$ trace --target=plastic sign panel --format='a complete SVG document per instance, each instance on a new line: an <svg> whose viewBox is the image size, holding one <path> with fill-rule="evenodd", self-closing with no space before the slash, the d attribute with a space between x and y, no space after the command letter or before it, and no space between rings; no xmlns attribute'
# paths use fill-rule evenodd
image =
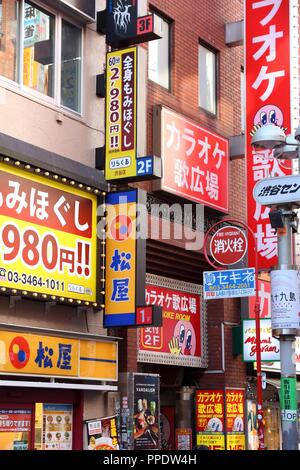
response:
<svg viewBox="0 0 300 470"><path fill-rule="evenodd" d="M136 136L137 118L137 49L135 47L127 49L108 53L106 63L106 140L105 177L107 181L127 178L136 176L137 172L136 154L137 154L136 146L137 134Z"/></svg>
<svg viewBox="0 0 300 470"><path fill-rule="evenodd" d="M225 398L223 390L197 390L195 399L196 405L196 434L197 432L196 443L197 447L205 445L212 450L225 450Z"/></svg>
<svg viewBox="0 0 300 470"><path fill-rule="evenodd" d="M259 258L258 263L259 268L267 270L277 264L277 239L275 231L272 229L268 215L269 209L261 206L253 197L253 189L256 183L262 179L274 176L284 176L291 173L291 166L289 162L275 159L271 150L256 150L252 148L250 134L254 127L270 123L287 128L287 134L291 130L291 70L290 39L292 32L290 28L290 16L289 5L293 2L289 0L272 1L268 2L255 0L245 0L245 35L246 85L246 135L247 187L247 202L248 224L256 235ZM249 238L249 264L254 265L254 241ZM297 74L297 62L295 68Z"/></svg>
<svg viewBox="0 0 300 470"><path fill-rule="evenodd" d="M240 269L220 271L203 272L203 277L204 299L208 300L212 299L223 298L246 297L253 296L255 295L255 268L243 268L245 269Z"/></svg>
<svg viewBox="0 0 300 470"><path fill-rule="evenodd" d="M280 177L263 179L256 184L253 191L253 195L256 202L262 205L271 206L276 206L282 204L300 204L300 175L292 175L288 176L284 176Z"/></svg>
<svg viewBox="0 0 300 470"><path fill-rule="evenodd" d="M24 295L31 293L37 296L54 296L61 300L68 299L74 299L90 302L96 302L97 253L96 215L97 205L97 196L17 168L13 168L0 162L0 241L2 249L0 255L0 284L2 288L13 289Z"/></svg>
<svg viewBox="0 0 300 470"><path fill-rule="evenodd" d="M271 286L270 281L258 280L258 291L260 306L260 318L271 318ZM255 298L250 296L249 301L249 318L255 318Z"/></svg>
<svg viewBox="0 0 300 470"><path fill-rule="evenodd" d="M219 264L224 265L231 265L235 264L241 260L245 256L247 249L247 239L244 233L240 228L232 226L229 226L220 228L212 237L210 244L210 251L212 256Z"/></svg>
<svg viewBox="0 0 300 470"><path fill-rule="evenodd" d="M202 298L202 288L193 284L168 279L153 275L147 275L146 296L146 303L150 305L156 305L162 308L162 314L163 320L162 327L146 327L139 330L139 342L138 361L161 364L178 365L192 367L206 367L206 349L204 343L204 334L203 330L205 307Z"/></svg>
<svg viewBox="0 0 300 470"><path fill-rule="evenodd" d="M7 374L57 376L67 376L71 378L115 381L118 379L117 348L117 342L81 340L68 338L47 336L34 334L20 333L9 331L0 331L0 345L1 351L0 372Z"/></svg>
<svg viewBox="0 0 300 470"><path fill-rule="evenodd" d="M272 362L276 361L280 361L280 344L278 339L272 336L271 319L260 319L260 326L261 360L266 362L268 361ZM246 362L252 362L256 361L257 348L256 333L256 329L255 320L243 320L243 360Z"/></svg>
<svg viewBox="0 0 300 470"><path fill-rule="evenodd" d="M145 193L135 189L121 192L109 193L106 198L107 223L106 230L106 263L105 304L104 325L107 329L109 327L126 326L135 326L136 322L136 306L145 306L145 240L142 239L137 229L138 204L142 202L141 198L145 198Z"/></svg>
<svg viewBox="0 0 300 470"><path fill-rule="evenodd" d="M299 275L297 270L275 270L271 272L271 308L272 330L276 330L280 329L289 330L300 329L300 316L299 293Z"/></svg>
<svg viewBox="0 0 300 470"><path fill-rule="evenodd" d="M138 17L138 6L139 0L107 0L106 23L106 42L115 49L160 38L156 31L157 29L155 23L155 15L151 14L142 17Z"/></svg>
<svg viewBox="0 0 300 470"><path fill-rule="evenodd" d="M226 391L226 430L227 434L226 439L226 450L246 450L245 423L245 394L244 389L240 389L228 388Z"/></svg>
<svg viewBox="0 0 300 470"><path fill-rule="evenodd" d="M163 164L163 178L155 184L155 189L163 190L223 212L228 212L228 172L229 162L228 141L219 135L204 128L187 118L171 110L157 106L154 109L154 131L153 146L155 155L161 156Z"/></svg>

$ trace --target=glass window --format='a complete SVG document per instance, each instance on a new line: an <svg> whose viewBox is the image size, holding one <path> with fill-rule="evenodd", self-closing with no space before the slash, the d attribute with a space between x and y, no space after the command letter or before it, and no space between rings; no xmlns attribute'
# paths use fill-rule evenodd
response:
<svg viewBox="0 0 300 470"><path fill-rule="evenodd" d="M25 2L24 7L24 19L23 58L23 84L42 93L52 97L54 96L54 46L55 20L54 16L50 15L29 2Z"/></svg>
<svg viewBox="0 0 300 470"><path fill-rule="evenodd" d="M199 47L199 106L213 114L216 114L217 107L216 102L216 53L201 44Z"/></svg>
<svg viewBox="0 0 300 470"><path fill-rule="evenodd" d="M61 104L66 107L78 112L81 110L81 79L82 57L81 30L75 26L63 20L62 25L61 69Z"/></svg>
<svg viewBox="0 0 300 470"><path fill-rule="evenodd" d="M161 39L154 40L148 43L148 76L151 80L168 89L170 88L170 23L163 19L164 18L159 17L160 25L160 31Z"/></svg>
<svg viewBox="0 0 300 470"><path fill-rule="evenodd" d="M0 0L0 75L13 81L17 81L18 75L17 61L18 55L18 1L10 0Z"/></svg>

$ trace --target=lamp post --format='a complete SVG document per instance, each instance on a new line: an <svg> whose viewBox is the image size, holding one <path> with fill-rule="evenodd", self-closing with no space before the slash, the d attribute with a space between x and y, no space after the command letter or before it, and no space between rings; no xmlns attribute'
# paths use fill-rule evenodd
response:
<svg viewBox="0 0 300 470"><path fill-rule="evenodd" d="M250 227L245 223L239 220L227 218L214 224L206 234L204 240L204 245L206 248L209 235L218 225L226 223L231 224L238 225L252 235L254 241L255 259L255 290L256 294L254 311L255 315L256 343L257 380L257 422L258 424L257 429L259 446L258 450L265 450L264 440L263 408L263 394L262 383L261 360L261 350L260 327L260 304L258 290L258 273L259 269L258 264L258 258L257 241L254 233ZM222 269L211 262L207 254L206 250L204 250L204 255L208 263L215 269Z"/></svg>
<svg viewBox="0 0 300 470"><path fill-rule="evenodd" d="M282 431L282 444L283 450L298 450L297 416L296 365L294 359L293 343L295 342L295 336L299 334L299 294L297 278L297 269L292 264L292 232L297 230L296 214L291 209L291 204L283 204L277 203L277 210L270 212L270 219L272 227L277 229L278 241L278 267L271 273L272 317L272 331L274 336L279 336L280 342L280 358L281 380L280 398ZM257 129L252 137L252 145L257 148L269 149L274 150L274 157L286 159L298 158L300 167L300 125L296 131L295 136L286 136L283 130L274 124L268 124ZM274 299L283 298L287 296L283 286L288 279L290 283L290 298L293 298L293 302L286 302L286 317L295 318L294 309L296 314L296 322L287 321L286 325L278 316L278 305L273 304Z"/></svg>

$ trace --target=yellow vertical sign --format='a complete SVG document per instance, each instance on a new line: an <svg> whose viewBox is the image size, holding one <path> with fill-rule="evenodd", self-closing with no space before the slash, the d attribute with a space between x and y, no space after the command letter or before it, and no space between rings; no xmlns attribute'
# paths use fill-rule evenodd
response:
<svg viewBox="0 0 300 470"><path fill-rule="evenodd" d="M106 137L105 176L106 180L120 180L136 176L137 172L136 151L137 106L137 51L136 47L126 49L107 53L106 72Z"/></svg>

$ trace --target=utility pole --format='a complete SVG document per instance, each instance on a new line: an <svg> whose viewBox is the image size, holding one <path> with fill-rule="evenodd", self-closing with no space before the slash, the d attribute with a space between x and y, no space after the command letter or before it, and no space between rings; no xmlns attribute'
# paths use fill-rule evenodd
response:
<svg viewBox="0 0 300 470"><path fill-rule="evenodd" d="M272 314L272 332L273 336L279 336L280 342L280 356L281 378L280 399L282 434L282 446L283 450L298 450L297 413L296 362L294 358L295 352L294 348L295 336L299 334L297 323L299 324L299 305L298 270L293 264L292 254L293 238L293 231L297 231L297 219L296 213L292 212L288 206L286 207L281 206L277 214L281 213L282 226L278 229L278 266L276 271L271 272Z"/></svg>

